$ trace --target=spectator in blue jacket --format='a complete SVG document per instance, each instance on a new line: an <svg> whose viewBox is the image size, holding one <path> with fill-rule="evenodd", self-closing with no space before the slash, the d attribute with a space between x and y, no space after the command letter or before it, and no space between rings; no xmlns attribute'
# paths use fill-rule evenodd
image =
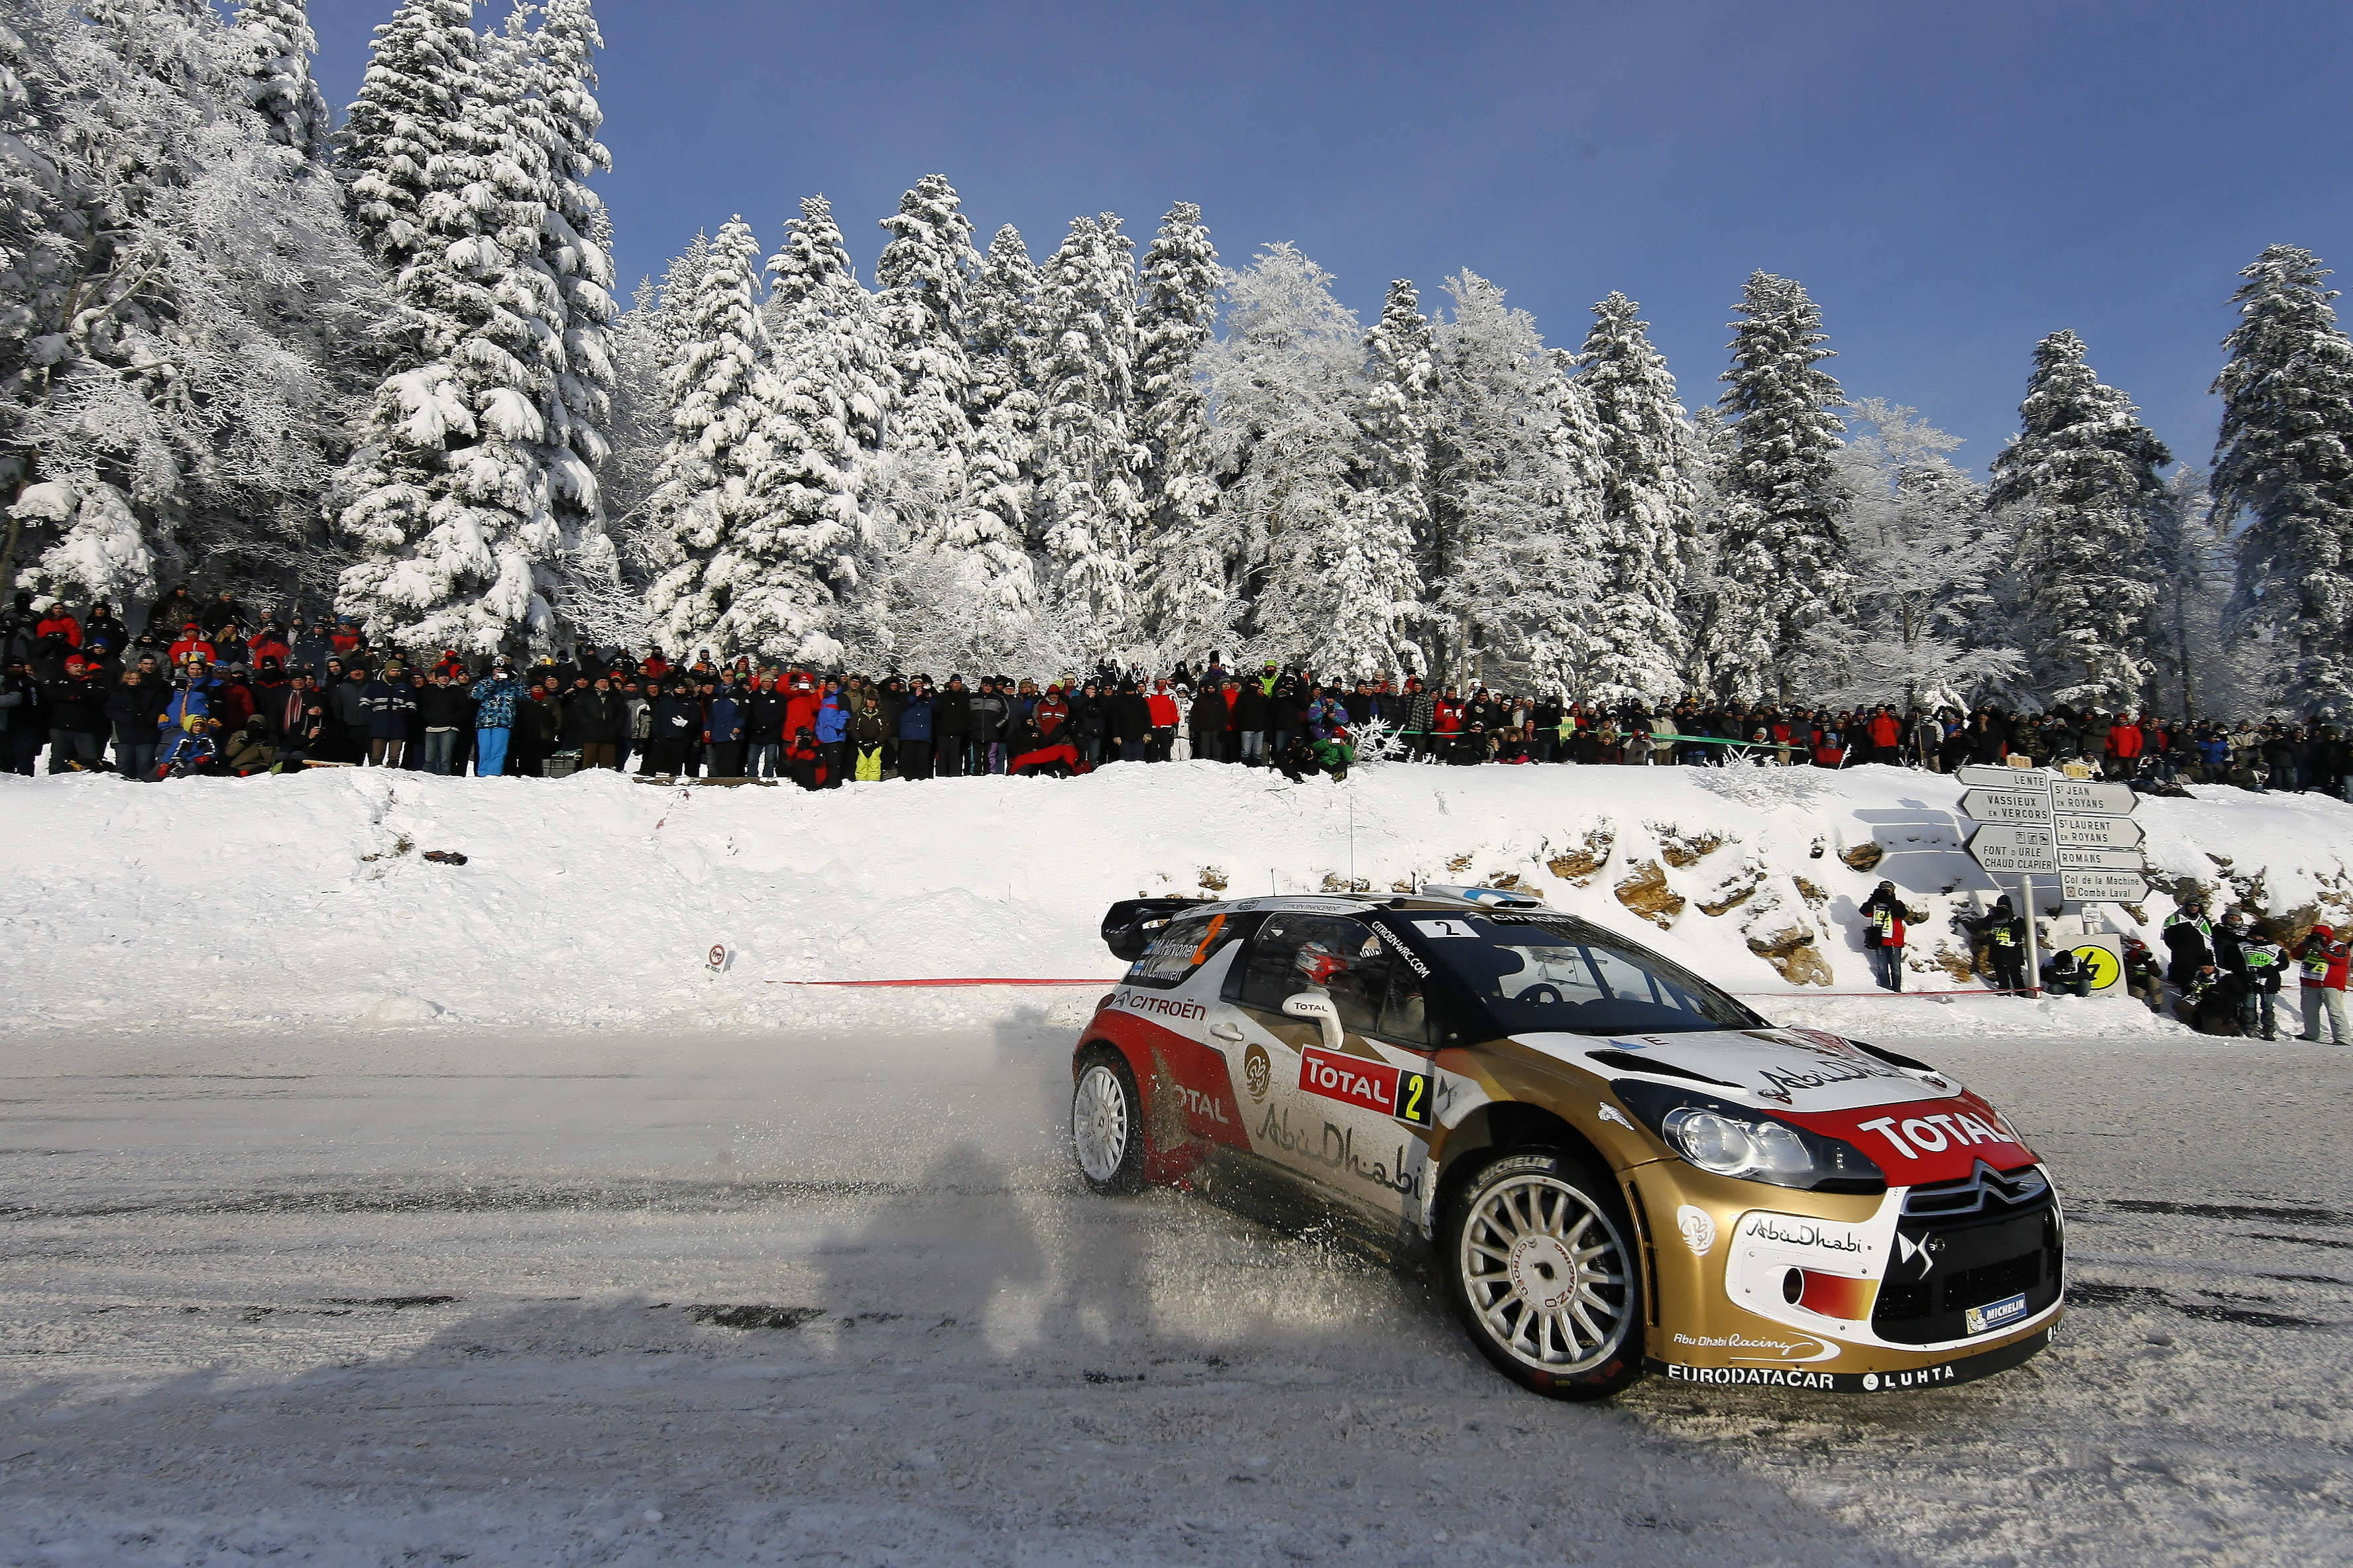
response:
<svg viewBox="0 0 2353 1568"><path fill-rule="evenodd" d="M932 776L933 727L934 705L933 694L927 679L920 676L911 684L909 697L899 721L899 771L902 780L925 779Z"/></svg>
<svg viewBox="0 0 2353 1568"><path fill-rule="evenodd" d="M825 766L826 788L839 787L845 771L846 741L849 717L846 698L839 679L828 679L818 712L815 731Z"/></svg>
<svg viewBox="0 0 2353 1568"><path fill-rule="evenodd" d="M512 665L502 659L494 668L491 678L474 684L470 694L476 703L476 777L498 776L503 773L523 688Z"/></svg>
<svg viewBox="0 0 2353 1568"><path fill-rule="evenodd" d="M410 719L417 706L417 692L401 660L389 659L379 675L366 684L364 699L368 715L367 761L370 765L397 768L403 766Z"/></svg>
<svg viewBox="0 0 2353 1568"><path fill-rule="evenodd" d="M707 776L713 778L739 778L744 776L744 737L747 716L746 705L732 683L722 683L712 692L706 711L703 737Z"/></svg>

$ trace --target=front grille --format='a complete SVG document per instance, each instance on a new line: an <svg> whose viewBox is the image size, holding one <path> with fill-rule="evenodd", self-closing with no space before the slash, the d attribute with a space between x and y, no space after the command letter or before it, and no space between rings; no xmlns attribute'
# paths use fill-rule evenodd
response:
<svg viewBox="0 0 2353 1568"><path fill-rule="evenodd" d="M1902 1208L1905 1216L1959 1215L2015 1210L2039 1203L2049 1192L2048 1183L2040 1171L2030 1165L2010 1173L1998 1173L1981 1160L1968 1177L1957 1181L1915 1186L1908 1190Z"/></svg>
<svg viewBox="0 0 2353 1568"><path fill-rule="evenodd" d="M2038 1190L2032 1197L2013 1205L1993 1193L1974 1210L1916 1214L1907 1211L1898 1226L1895 1250L1874 1305L1872 1326L1880 1338L1894 1343L1922 1344L1968 1338L1966 1312L2023 1293L2028 1306L2019 1321L2040 1313L2059 1299L2064 1246L2057 1214L2047 1186L2037 1174Z"/></svg>

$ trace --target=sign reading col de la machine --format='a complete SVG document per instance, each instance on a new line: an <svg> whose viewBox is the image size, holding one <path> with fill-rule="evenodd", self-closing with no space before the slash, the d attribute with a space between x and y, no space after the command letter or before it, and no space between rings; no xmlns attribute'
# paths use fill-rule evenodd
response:
<svg viewBox="0 0 2353 1568"><path fill-rule="evenodd" d="M1964 785L1959 809L1977 825L1966 846L1980 868L1996 876L2058 876L2063 899L2078 901L2139 902L2149 889L2139 847L2145 833L2131 818L2138 799L2127 785L2073 779L2055 773L1972 764L1957 770L1957 780Z"/></svg>

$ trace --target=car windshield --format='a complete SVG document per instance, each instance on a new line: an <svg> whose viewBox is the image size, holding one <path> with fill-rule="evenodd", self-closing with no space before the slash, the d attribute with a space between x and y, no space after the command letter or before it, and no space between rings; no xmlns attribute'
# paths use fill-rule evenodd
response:
<svg viewBox="0 0 2353 1568"><path fill-rule="evenodd" d="M1754 1028L1762 1021L1740 1004L1675 964L1573 919L1500 914L1414 919L1411 922L1431 953L1484 1003L1506 1034L1555 1031L1588 1035L1640 1035Z"/></svg>

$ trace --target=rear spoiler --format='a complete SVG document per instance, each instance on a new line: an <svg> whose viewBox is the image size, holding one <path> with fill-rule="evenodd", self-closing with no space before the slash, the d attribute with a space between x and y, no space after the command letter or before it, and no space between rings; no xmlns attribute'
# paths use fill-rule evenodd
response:
<svg viewBox="0 0 2353 1568"><path fill-rule="evenodd" d="M1130 963L1141 958L1152 941L1176 913L1198 907L1202 900L1164 897L1120 900L1111 905L1101 926L1102 937L1113 955Z"/></svg>

